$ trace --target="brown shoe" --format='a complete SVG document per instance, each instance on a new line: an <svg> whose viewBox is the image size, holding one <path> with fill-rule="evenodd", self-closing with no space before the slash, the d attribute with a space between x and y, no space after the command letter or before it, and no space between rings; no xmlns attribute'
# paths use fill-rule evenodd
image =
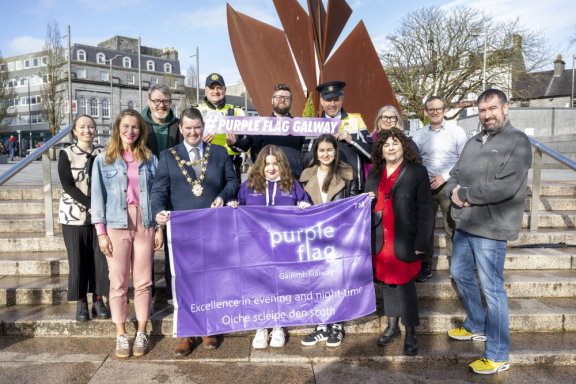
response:
<svg viewBox="0 0 576 384"><path fill-rule="evenodd" d="M181 339L180 340L175 349L175 355L178 357L183 357L189 355L192 351L194 344L193 338L186 337Z"/></svg>
<svg viewBox="0 0 576 384"><path fill-rule="evenodd" d="M216 336L206 336L208 337L203 337L203 347L206 349L216 349L218 344Z"/></svg>

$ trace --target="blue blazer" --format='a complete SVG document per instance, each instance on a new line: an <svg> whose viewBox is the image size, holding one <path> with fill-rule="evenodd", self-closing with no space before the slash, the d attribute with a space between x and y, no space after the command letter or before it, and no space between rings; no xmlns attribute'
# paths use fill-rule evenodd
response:
<svg viewBox="0 0 576 384"><path fill-rule="evenodd" d="M203 191L201 196L197 197L192 192L192 185L187 181L171 151L167 149L161 152L153 183L151 195L152 218L163 210L178 211L209 208L217 197L222 197L224 204L236 197L240 185L226 148L218 145L212 144L209 152L207 169L205 173L205 177L201 184ZM184 142L173 147L180 159L188 161L189 157ZM192 180L197 180L192 166L182 165Z"/></svg>

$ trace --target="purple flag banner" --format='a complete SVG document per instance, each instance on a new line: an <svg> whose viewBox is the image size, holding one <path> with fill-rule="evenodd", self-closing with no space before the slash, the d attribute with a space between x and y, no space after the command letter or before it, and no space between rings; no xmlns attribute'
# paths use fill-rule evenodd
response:
<svg viewBox="0 0 576 384"><path fill-rule="evenodd" d="M336 134L342 123L340 119L332 118L288 118L245 116L225 116L220 113L211 111L203 117L205 125L205 134L223 133L232 132L236 134L247 135L264 135L283 136L287 135L300 136L318 136L329 133Z"/></svg>
<svg viewBox="0 0 576 384"><path fill-rule="evenodd" d="M179 337L206 336L262 328L324 324L351 320L375 312L375 294L373 282L370 237L370 213L371 201L368 194L361 195L300 210L296 207L266 207L244 206L234 209L229 207L188 211L171 212L168 228L174 309L173 335Z"/></svg>

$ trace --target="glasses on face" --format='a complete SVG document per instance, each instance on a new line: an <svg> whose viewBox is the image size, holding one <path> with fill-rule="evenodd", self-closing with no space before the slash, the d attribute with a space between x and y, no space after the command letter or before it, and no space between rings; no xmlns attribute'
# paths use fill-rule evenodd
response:
<svg viewBox="0 0 576 384"><path fill-rule="evenodd" d="M386 116L382 115L381 118L382 121L387 122L396 122L398 120L396 116Z"/></svg>
<svg viewBox="0 0 576 384"><path fill-rule="evenodd" d="M435 109L427 109L427 112L430 113L442 113L444 109L445 108L437 108Z"/></svg>
<svg viewBox="0 0 576 384"><path fill-rule="evenodd" d="M151 101L157 108L160 104L164 104L162 105L167 106L171 104L172 102L173 101L169 99L167 100L160 100L156 99L158 100L151 100Z"/></svg>
<svg viewBox="0 0 576 384"><path fill-rule="evenodd" d="M273 96L273 100L274 99L278 101L284 100L285 101L289 101L293 98L290 96L281 96L275 95L277 96Z"/></svg>

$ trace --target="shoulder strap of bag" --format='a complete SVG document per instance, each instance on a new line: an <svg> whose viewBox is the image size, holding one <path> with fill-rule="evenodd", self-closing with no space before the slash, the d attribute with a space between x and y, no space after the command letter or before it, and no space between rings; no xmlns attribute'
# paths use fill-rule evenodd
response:
<svg viewBox="0 0 576 384"><path fill-rule="evenodd" d="M409 166L409 164L405 164L404 168L403 166L402 168L399 175L390 192L391 193L386 194L386 200L388 200L389 199L400 184L405 174L405 172Z"/></svg>

